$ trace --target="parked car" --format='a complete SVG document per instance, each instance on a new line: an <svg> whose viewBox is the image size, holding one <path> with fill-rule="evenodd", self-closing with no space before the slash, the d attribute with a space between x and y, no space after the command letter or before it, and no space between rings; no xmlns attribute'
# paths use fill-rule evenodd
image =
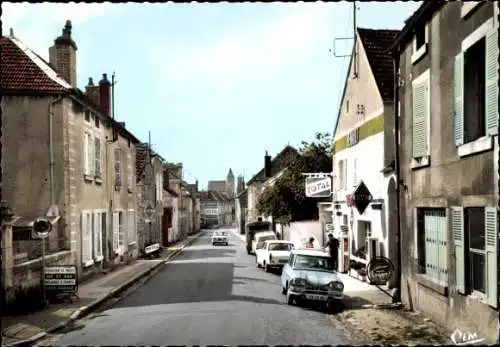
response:
<svg viewBox="0 0 500 347"><path fill-rule="evenodd" d="M344 285L340 276L334 268L328 253L322 250L308 249L302 249L298 250L292 250L288 262L284 265L281 280L282 292L286 297L288 305L298 304L302 301L310 300L324 303L330 311L337 311L342 307L341 300L343 297Z"/></svg>
<svg viewBox="0 0 500 347"><path fill-rule="evenodd" d="M272 268L282 269L284 265L288 260L290 256L290 252L294 247L293 243L289 241L277 240L268 240L263 242L262 248L257 248L256 253L256 259L257 267L262 267L267 273Z"/></svg>
<svg viewBox="0 0 500 347"><path fill-rule="evenodd" d="M230 245L229 244L229 239L228 232L224 231L214 231L211 238L212 245L222 244L226 246Z"/></svg>
<svg viewBox="0 0 500 347"><path fill-rule="evenodd" d="M252 242L252 248L250 253L255 255L256 254L257 246L259 243L262 247L262 243L268 240L276 240L277 238L276 234L272 231L261 231L254 234L254 239Z"/></svg>

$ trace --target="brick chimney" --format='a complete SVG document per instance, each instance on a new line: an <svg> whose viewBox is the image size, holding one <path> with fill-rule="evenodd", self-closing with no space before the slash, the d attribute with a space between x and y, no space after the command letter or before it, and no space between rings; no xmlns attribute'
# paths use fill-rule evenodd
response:
<svg viewBox="0 0 500 347"><path fill-rule="evenodd" d="M110 111L111 95L111 84L107 78L107 74L103 73L101 81L99 83L99 91L100 109L101 113L106 116L111 117Z"/></svg>
<svg viewBox="0 0 500 347"><path fill-rule="evenodd" d="M269 156L267 151L266 151L264 159L265 159L264 172L265 170L265 178L270 178L271 176L271 157Z"/></svg>
<svg viewBox="0 0 500 347"><path fill-rule="evenodd" d="M71 21L67 20L65 25L62 31L62 35L58 37L54 40L54 45L49 48L49 59L50 63L61 77L69 83L72 87L77 88L76 59L77 46L71 36L72 28Z"/></svg>
<svg viewBox="0 0 500 347"><path fill-rule="evenodd" d="M100 99L99 86L94 85L94 83L92 77L90 77L88 83L88 84L85 89L85 94L93 101L96 106L100 106Z"/></svg>

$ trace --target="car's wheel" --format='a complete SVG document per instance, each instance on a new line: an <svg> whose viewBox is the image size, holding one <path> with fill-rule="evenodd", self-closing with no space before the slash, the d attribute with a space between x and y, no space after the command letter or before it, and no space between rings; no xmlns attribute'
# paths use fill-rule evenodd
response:
<svg viewBox="0 0 500 347"><path fill-rule="evenodd" d="M289 293L288 289L287 288L286 296L286 300L288 305L294 305L296 301L295 302L295 297Z"/></svg>
<svg viewBox="0 0 500 347"><path fill-rule="evenodd" d="M257 268L260 268L260 265L256 257L255 260Z"/></svg>
<svg viewBox="0 0 500 347"><path fill-rule="evenodd" d="M269 266L265 261L264 264L264 268L265 272L270 272L270 267Z"/></svg>

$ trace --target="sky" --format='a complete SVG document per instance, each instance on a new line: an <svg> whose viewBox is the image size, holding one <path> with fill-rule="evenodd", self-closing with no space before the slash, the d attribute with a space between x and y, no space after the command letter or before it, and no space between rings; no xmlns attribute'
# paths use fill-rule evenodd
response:
<svg viewBox="0 0 500 347"><path fill-rule="evenodd" d="M153 148L170 162L183 162L185 170L184 179L191 183L198 179L200 188L205 188L209 180L224 180L230 167L236 176L242 173L247 181L263 167L265 151L274 156L287 145L298 146L303 141L311 141L316 132L333 132L349 60L335 55L350 55L353 40L334 40L334 38L353 38L353 4L347 2L317 3L147 4L105 4L7 3L2 4L3 35L13 28L14 35L47 60L49 47L61 32L66 20L71 19L73 26L72 35L77 45L77 84L83 91L91 76L96 84L104 73L116 75L115 100L115 117L140 139L146 142L150 130ZM358 27L378 29L402 29L405 20L417 9L420 2L358 2L356 20Z"/></svg>

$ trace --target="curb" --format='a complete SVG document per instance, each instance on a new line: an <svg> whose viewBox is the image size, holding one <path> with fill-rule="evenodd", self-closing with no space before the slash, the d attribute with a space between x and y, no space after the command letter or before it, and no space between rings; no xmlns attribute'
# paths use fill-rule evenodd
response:
<svg viewBox="0 0 500 347"><path fill-rule="evenodd" d="M114 289L103 297L96 300L86 306L81 307L71 314L69 318L53 326L46 330L34 335L28 339L18 341L8 344L2 344L2 347L17 347L30 346L35 342L43 338L49 334L61 329L90 313L93 309L107 301L113 297L124 291L140 280L159 270L171 260L182 252L184 248L188 246L196 240L204 231L200 231L199 233L193 234L191 239L189 239L175 251L170 254L160 262L129 280L122 285Z"/></svg>

